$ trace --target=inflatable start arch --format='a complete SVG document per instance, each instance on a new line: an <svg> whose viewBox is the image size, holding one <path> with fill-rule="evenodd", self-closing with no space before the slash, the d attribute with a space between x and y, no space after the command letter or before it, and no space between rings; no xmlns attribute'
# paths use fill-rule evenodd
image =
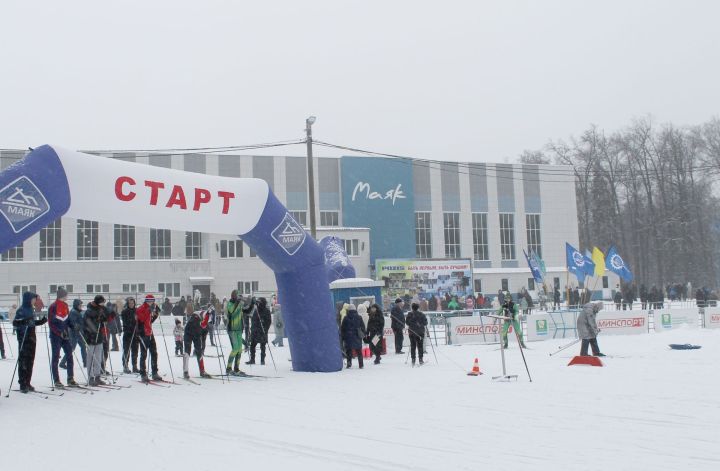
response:
<svg viewBox="0 0 720 471"><path fill-rule="evenodd" d="M111 223L189 231L239 235L275 273L295 371L328 372L342 370L342 362L335 314L330 295L325 251L292 217L263 180L251 178L231 178L199 174L93 156L46 145L35 149L22 160L0 172L0 252L12 248L61 216Z"/></svg>

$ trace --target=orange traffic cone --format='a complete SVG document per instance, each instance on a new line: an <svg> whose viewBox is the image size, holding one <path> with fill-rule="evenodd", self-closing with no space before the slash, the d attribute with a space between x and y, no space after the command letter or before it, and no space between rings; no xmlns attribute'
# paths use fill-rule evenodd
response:
<svg viewBox="0 0 720 471"><path fill-rule="evenodd" d="M466 374L469 376L478 376L482 374L484 374L480 371L478 358L475 358L472 370Z"/></svg>

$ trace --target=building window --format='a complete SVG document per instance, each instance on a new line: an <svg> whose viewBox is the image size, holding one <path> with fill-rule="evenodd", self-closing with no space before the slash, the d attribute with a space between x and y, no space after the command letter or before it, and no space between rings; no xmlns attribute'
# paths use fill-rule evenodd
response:
<svg viewBox="0 0 720 471"><path fill-rule="evenodd" d="M56 294L58 289L59 288L63 288L69 293L73 293L73 285L71 284L53 284L49 285L49 293L52 294Z"/></svg>
<svg viewBox="0 0 720 471"><path fill-rule="evenodd" d="M541 236L540 223L540 214L526 214L526 226L528 254L534 251L538 257L542 258Z"/></svg>
<svg viewBox="0 0 720 471"><path fill-rule="evenodd" d="M126 283L122 284L122 289L123 293L144 293L145 291L145 284L143 283Z"/></svg>
<svg viewBox="0 0 720 471"><path fill-rule="evenodd" d="M202 234L198 232L186 232L186 240L185 244L186 248L186 259L201 259L202 255L201 244Z"/></svg>
<svg viewBox="0 0 720 471"><path fill-rule="evenodd" d="M135 226L120 225L116 224L114 226L114 260L135 260Z"/></svg>
<svg viewBox="0 0 720 471"><path fill-rule="evenodd" d="M158 292L164 293L165 297L180 297L180 283L158 283Z"/></svg>
<svg viewBox="0 0 720 471"><path fill-rule="evenodd" d="M325 227L339 227L339 215L338 211L320 211L320 226Z"/></svg>
<svg viewBox="0 0 720 471"><path fill-rule="evenodd" d="M220 258L243 258L243 244L242 240L238 239L236 240L220 240Z"/></svg>
<svg viewBox="0 0 720 471"><path fill-rule="evenodd" d="M502 213L499 215L500 219L500 237L501 259L504 260L516 260L515 247L514 220L514 214L510 213Z"/></svg>
<svg viewBox="0 0 720 471"><path fill-rule="evenodd" d="M415 215L416 250L416 257L420 259L427 259L432 258L432 248L431 225L431 212L416 212Z"/></svg>
<svg viewBox="0 0 720 471"><path fill-rule="evenodd" d="M151 229L150 234L150 255L151 259L171 259L171 231L164 229Z"/></svg>
<svg viewBox="0 0 720 471"><path fill-rule="evenodd" d="M609 287L609 281L608 276L603 276L602 279L602 285L603 289L608 289Z"/></svg>
<svg viewBox="0 0 720 471"><path fill-rule="evenodd" d="M257 257L257 253L256 252L252 247L248 246L249 250L249 255L251 258L255 258Z"/></svg>
<svg viewBox="0 0 720 471"><path fill-rule="evenodd" d="M40 230L40 251L39 255L41 261L52 261L61 260L61 219L58 219Z"/></svg>
<svg viewBox="0 0 720 471"><path fill-rule="evenodd" d="M98 260L98 222L78 219L77 222L77 260Z"/></svg>
<svg viewBox="0 0 720 471"><path fill-rule="evenodd" d="M259 281L238 281L237 286L238 294L247 295L251 295L255 292L259 290Z"/></svg>
<svg viewBox="0 0 720 471"><path fill-rule="evenodd" d="M348 256L359 256L359 240L357 239L346 239L345 241L344 239L345 250Z"/></svg>
<svg viewBox="0 0 720 471"><path fill-rule="evenodd" d="M29 291L37 294L37 289L36 285L14 285L13 288L13 293L16 294L21 294Z"/></svg>
<svg viewBox="0 0 720 471"><path fill-rule="evenodd" d="M24 253L23 243L22 242L15 247L8 250L2 253L1 258L2 261L23 261L23 257Z"/></svg>
<svg viewBox="0 0 720 471"><path fill-rule="evenodd" d="M109 293L110 289L109 288L109 284L87 284L86 287L86 292L90 294L97 293Z"/></svg>
<svg viewBox="0 0 720 471"><path fill-rule="evenodd" d="M507 278L503 278L502 280L501 278L501 287L502 291L509 291L509 283Z"/></svg>
<svg viewBox="0 0 720 471"><path fill-rule="evenodd" d="M474 282L474 288L476 293L482 293L482 280L480 279L475 279Z"/></svg>
<svg viewBox="0 0 720 471"><path fill-rule="evenodd" d="M532 291L536 290L535 289L535 282L534 278L528 278L527 285L527 290Z"/></svg>
<svg viewBox="0 0 720 471"><path fill-rule="evenodd" d="M444 224L445 252L445 258L460 258L460 232L459 213L451 212L453 213L443 213Z"/></svg>
<svg viewBox="0 0 720 471"><path fill-rule="evenodd" d="M487 225L487 213L473 213L472 216L473 241L474 257L475 260L489 260L488 238Z"/></svg>
<svg viewBox="0 0 720 471"><path fill-rule="evenodd" d="M304 227L307 226L307 212L305 211L289 211L290 214L293 218L297 222Z"/></svg>

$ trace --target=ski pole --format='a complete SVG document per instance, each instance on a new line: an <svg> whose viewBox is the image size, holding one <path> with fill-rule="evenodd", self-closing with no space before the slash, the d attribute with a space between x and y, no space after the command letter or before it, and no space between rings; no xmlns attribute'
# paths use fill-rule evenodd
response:
<svg viewBox="0 0 720 471"><path fill-rule="evenodd" d="M11 345L10 339L6 329L2 326L0 326L0 329L2 329L5 336L7 340L7 344L11 354L11 357L15 356L14 355Z"/></svg>
<svg viewBox="0 0 720 471"><path fill-rule="evenodd" d="M436 360L436 364L439 364L435 350L431 340L429 342L431 346L435 360ZM426 325L425 327L426 332L428 336L429 339L429 331Z"/></svg>
<svg viewBox="0 0 720 471"><path fill-rule="evenodd" d="M9 398L10 393L13 381L14 381L15 375L18 369L19 361L27 335L27 333L29 326L25 326L25 331L23 335L23 338L20 344L18 356L13 372L10 383L8 387L8 392L4 397Z"/></svg>
<svg viewBox="0 0 720 471"><path fill-rule="evenodd" d="M552 356L578 343L582 339L577 339L572 342L564 346L558 347L560 348L556 351L549 354L549 356Z"/></svg>
<svg viewBox="0 0 720 471"><path fill-rule="evenodd" d="M113 385L114 384L118 381L114 374L111 351L110 350L109 329L107 326L107 322L102 323L105 327L105 334L104 334L106 341L108 344L108 358L109 362L112 381Z"/></svg>
<svg viewBox="0 0 720 471"><path fill-rule="evenodd" d="M529 379L530 383L532 380L527 363L525 358L523 344L522 340L519 335L518 330L519 329L513 329L515 332L519 345L519 347L523 361L525 365L526 369Z"/></svg>
<svg viewBox="0 0 720 471"><path fill-rule="evenodd" d="M50 367L51 385L51 390L55 392L54 382L55 382L53 377L52 364L50 354L50 349L48 337L49 337L48 333L47 324L48 323L44 324L44 328L47 352L49 367Z"/></svg>
<svg viewBox="0 0 720 471"><path fill-rule="evenodd" d="M75 359L75 361L78 365L78 369L80 369L85 379L86 383L89 383L87 375L85 372L85 368L80 368L80 364L81 364L78 359L77 354L74 349L73 350L72 354L74 355Z"/></svg>
<svg viewBox="0 0 720 471"><path fill-rule="evenodd" d="M162 323L162 319L160 319L160 322L161 334L163 338L164 343L167 357L171 374L172 381L173 383L175 382L174 378L174 374L171 359L170 361L169 351L164 333L164 331ZM154 333L153 336L154 338Z"/></svg>

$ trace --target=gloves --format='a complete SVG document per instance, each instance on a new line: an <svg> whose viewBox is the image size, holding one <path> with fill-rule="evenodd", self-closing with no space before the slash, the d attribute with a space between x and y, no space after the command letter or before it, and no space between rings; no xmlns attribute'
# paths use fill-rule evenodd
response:
<svg viewBox="0 0 720 471"><path fill-rule="evenodd" d="M46 323L47 323L47 317L44 317L35 321L35 325L38 326L42 325Z"/></svg>

